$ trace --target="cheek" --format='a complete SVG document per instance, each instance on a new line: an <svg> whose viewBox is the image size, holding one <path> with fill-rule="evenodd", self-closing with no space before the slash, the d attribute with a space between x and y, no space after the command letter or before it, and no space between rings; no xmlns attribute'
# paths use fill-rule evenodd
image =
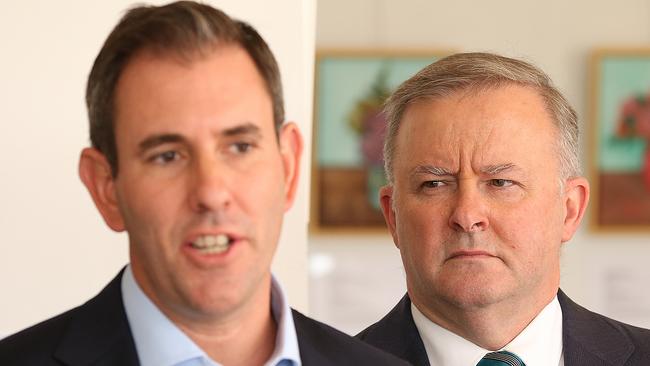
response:
<svg viewBox="0 0 650 366"><path fill-rule="evenodd" d="M445 204L441 202L433 202L430 200L421 200L416 198L412 198L400 206L400 216L404 221L405 224L419 236L424 237L430 237L433 235L440 235L446 231L448 227L449 214Z"/></svg>
<svg viewBox="0 0 650 366"><path fill-rule="evenodd" d="M277 222L281 222L284 211L285 204L284 183L281 165L272 163L267 165L250 169L247 173L242 175L239 180L234 182L234 188L239 206L250 215L256 217L259 225L279 226ZM257 172L252 175L251 172Z"/></svg>
<svg viewBox="0 0 650 366"><path fill-rule="evenodd" d="M523 267L531 270L541 265L547 259L553 262L558 255L561 232L561 227L558 223L559 209L558 204L551 199L537 201L515 209L504 210L492 217L491 226L496 235L506 251L511 253Z"/></svg>
<svg viewBox="0 0 650 366"><path fill-rule="evenodd" d="M156 230L162 228L167 227L166 223L172 223L178 219L177 214L186 195L181 182L176 182L168 181L163 184L146 180L139 180L137 181L125 182L118 191L118 199L120 203L120 209L127 225L127 229L131 235L138 233L141 235L154 235Z"/></svg>
<svg viewBox="0 0 650 366"><path fill-rule="evenodd" d="M443 248L441 246L448 232L446 222L445 214L437 208L420 204L407 204L399 206L396 212L397 223L396 228L400 244L400 249L405 257L410 258L409 261L420 266L429 266L432 259L442 255Z"/></svg>

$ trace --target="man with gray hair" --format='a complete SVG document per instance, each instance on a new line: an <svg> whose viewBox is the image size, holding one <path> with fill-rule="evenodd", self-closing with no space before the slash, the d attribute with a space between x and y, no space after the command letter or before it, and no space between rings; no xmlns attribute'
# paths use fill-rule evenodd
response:
<svg viewBox="0 0 650 366"><path fill-rule="evenodd" d="M322 365L399 365L407 363L291 309L269 268L278 243L284 212L289 209L295 196L302 139L295 123L285 123L279 68L267 44L253 28L207 5L186 1L160 6L139 6L128 11L109 36L98 55L89 76L86 94L92 146L82 150L78 173L107 225L113 230L128 232L130 262L99 295L81 306L0 341L0 365L105 365L128 366L256 365L279 366Z"/></svg>
<svg viewBox="0 0 650 366"><path fill-rule="evenodd" d="M406 272L407 294L388 315L358 335L363 340L418 365L460 366L515 365L539 366L650 365L650 331L624 324L591 312L572 302L559 288L561 245L571 239L582 219L589 200L589 185L579 170L577 115L544 72L525 62L488 53L468 53L449 56L430 65L402 84L386 102L388 126L384 152L388 185L380 191L381 208L395 245L399 249Z"/></svg>

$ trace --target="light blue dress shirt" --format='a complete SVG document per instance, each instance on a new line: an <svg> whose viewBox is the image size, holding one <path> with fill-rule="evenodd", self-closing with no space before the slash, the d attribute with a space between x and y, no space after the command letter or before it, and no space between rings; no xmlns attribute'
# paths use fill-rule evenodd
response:
<svg viewBox="0 0 650 366"><path fill-rule="evenodd" d="M134 340L141 366L220 366L214 361L184 333L160 311L144 293L134 279L130 264L124 272L121 284L124 305L127 317ZM264 366L301 366L297 336L291 311L278 282L273 276L272 280L271 301L272 313L277 324L276 342L274 351L270 359L266 362Z"/></svg>

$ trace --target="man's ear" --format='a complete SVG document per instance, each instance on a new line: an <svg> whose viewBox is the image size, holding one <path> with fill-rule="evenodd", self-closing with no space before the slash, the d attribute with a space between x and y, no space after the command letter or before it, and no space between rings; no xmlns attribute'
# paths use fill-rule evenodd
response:
<svg viewBox="0 0 650 366"><path fill-rule="evenodd" d="M566 242L572 238L584 216L589 201L590 189L588 181L583 177L569 178L565 183L564 192L564 201L565 215L563 225L562 242Z"/></svg>
<svg viewBox="0 0 650 366"><path fill-rule="evenodd" d="M82 150L79 162L79 175L83 183L88 190L97 208L100 212L107 225L113 230L119 232L125 230L124 221L118 206L115 189L115 182L111 172L111 167L106 158L101 152L94 148L86 148Z"/></svg>
<svg viewBox="0 0 650 366"><path fill-rule="evenodd" d="M396 221L395 212L393 206L393 185L388 185L381 188L379 194L381 208L388 228L393 238L394 243L398 249L399 247L399 241L398 236L396 230Z"/></svg>
<svg viewBox="0 0 650 366"><path fill-rule="evenodd" d="M285 210L287 210L292 206L295 196L298 184L300 167L300 160L303 149L303 141L299 130L296 124L292 122L288 122L283 125L279 133L280 151L284 169L285 191Z"/></svg>

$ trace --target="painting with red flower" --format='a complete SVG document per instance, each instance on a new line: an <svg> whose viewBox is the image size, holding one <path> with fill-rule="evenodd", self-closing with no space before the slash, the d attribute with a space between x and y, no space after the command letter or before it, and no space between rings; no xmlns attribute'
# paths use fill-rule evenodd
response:
<svg viewBox="0 0 650 366"><path fill-rule="evenodd" d="M383 217L379 207L378 191L385 183L382 152L386 123L383 107L384 101L397 86L422 68L438 59L443 54L438 52L401 52L325 51L318 54L316 59L315 112L312 187L312 230L321 231L336 230L385 229Z"/></svg>
<svg viewBox="0 0 650 366"><path fill-rule="evenodd" d="M646 50L603 50L595 53L593 60L593 75L595 86L592 100L594 115L592 127L595 136L594 140L593 169L595 174L594 185L593 221L597 229L641 230L650 230L650 49Z"/></svg>

